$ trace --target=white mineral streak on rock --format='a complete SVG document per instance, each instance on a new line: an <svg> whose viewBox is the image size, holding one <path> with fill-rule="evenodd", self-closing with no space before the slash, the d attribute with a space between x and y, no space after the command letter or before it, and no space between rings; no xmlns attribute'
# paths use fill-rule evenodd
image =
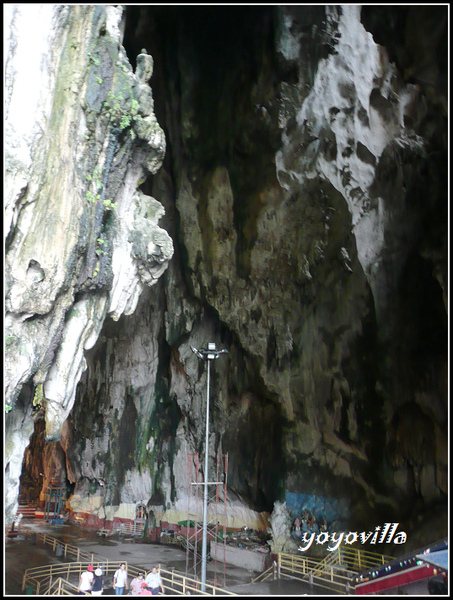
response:
<svg viewBox="0 0 453 600"><path fill-rule="evenodd" d="M16 410L7 415L9 432L5 439L4 452L5 473L4 482L4 504L5 518L13 520L16 515L18 503L17 502L17 497L22 469L23 458L25 450L29 443L30 436L33 432L34 424L29 411L24 415Z"/></svg>
<svg viewBox="0 0 453 600"><path fill-rule="evenodd" d="M356 151L358 143L362 143L377 160L393 135L370 107L370 96L378 81L384 81L384 92L393 69L387 62L384 72L381 54L370 33L366 32L360 21L360 6L344 6L338 25L340 36L335 48L336 52L320 62L313 87L297 116L298 125L309 127L312 135L322 138L328 128L335 133L336 153L334 160L329 160L322 154L317 155L316 170L332 183L346 198L352 215L359 259L365 272L369 273L370 264L382 247L384 222L383 215L374 210L367 212L364 218L364 207L367 201L367 191L374 179L375 167L360 160ZM368 118L369 126L365 124Z"/></svg>
<svg viewBox="0 0 453 600"><path fill-rule="evenodd" d="M122 41L122 33L120 28L122 17L123 10L118 6L106 5L105 9L106 11L106 30L114 40L115 38L120 44Z"/></svg>
<svg viewBox="0 0 453 600"><path fill-rule="evenodd" d="M46 418L47 424L46 433L47 439L58 439L60 435L62 426L72 408L74 403L77 384L85 367L84 351L92 347L97 339L105 317L106 298L102 296L94 296L83 299L74 305L63 331L63 336L53 364L49 371L44 387L44 395L46 399Z"/></svg>
<svg viewBox="0 0 453 600"><path fill-rule="evenodd" d="M121 503L134 503L136 504L140 502L146 504L153 493L153 479L148 469L142 469L141 471L134 469L125 473L125 480L121 488Z"/></svg>
<svg viewBox="0 0 453 600"><path fill-rule="evenodd" d="M137 276L137 269L132 256L131 249L132 245L128 240L129 231L132 229L134 208L133 203L133 194L136 183L135 177L128 171L124 185L123 200L118 206L118 227L116 236L117 242L112 253L112 268L114 275L114 280L110 294L109 314L115 322L123 314L128 315L134 312L139 298L144 288L143 284Z"/></svg>
<svg viewBox="0 0 453 600"><path fill-rule="evenodd" d="M5 173L4 203L5 209L4 232L5 238L14 224L16 203L27 183L33 155L36 145L36 138L42 135L43 125L50 112L51 106L48 90L52 89L55 72L52 68L52 58L51 48L59 31L51 25L56 14L54 5L44 4L28 4L22 5L6 4L4 8L4 30L6 37L4 46L5 102Z"/></svg>
<svg viewBox="0 0 453 600"><path fill-rule="evenodd" d="M291 529L291 518L286 506L286 503L277 501L274 505L274 509L269 518L270 526L268 531L271 535L271 540L267 541L273 553L286 552L295 551L295 544L291 537L290 531Z"/></svg>
<svg viewBox="0 0 453 600"><path fill-rule="evenodd" d="M8 83L8 139L13 145L10 150L11 158L6 180L11 183L10 199L6 201L9 221L8 229L15 223L14 209L21 192L27 184L33 187L33 181L27 180L34 159L28 150L36 145L37 136L41 136L51 107L63 31L62 15L67 13L61 7L27 5L23 7L10 7L7 14L12 32L8 41L9 54L5 66ZM14 266L8 264L11 282L6 303L8 311L14 314L9 320L15 327L11 333L22 340L23 347L26 340L25 330L20 331L19 321L37 314L45 315L55 309L56 298L61 297L61 287L66 276L65 269L66 262L77 240L78 228L72 224L82 200L71 183L73 170L76 166L66 161L68 175L63 178L64 187L54 191L60 196L55 214L40 207L40 211L35 211L34 202L21 208L21 234L27 243L27 251L22 245L15 249ZM109 301L109 311L116 320L122 314L130 314L134 311L145 280L148 285L154 283L165 269L173 253L173 246L168 234L158 227L157 222L163 211L155 211L156 218L147 220L147 234L153 239L150 254L143 259L151 261L145 277L141 277L127 237L134 228L133 195L143 171L142 155L133 160L117 198L118 206L118 233L113 241L113 265L114 279ZM105 316L105 299L101 299L98 312L94 306L84 322L77 318L64 326L62 348L47 386L50 393L55 387L54 381L64 381L69 397L60 388L58 395L66 413L72 404L76 381L68 381L75 376L79 377L83 367L83 354L77 350L77 345L85 346L89 336L93 345ZM118 39L122 8L107 7L107 30ZM27 360L22 360L27 370L13 378L15 382L23 382L29 376L32 365L36 363L38 350L34 347ZM35 219L41 214L55 220L51 225L52 236L38 233L44 225ZM153 142L148 140L150 148L158 158L155 169L163 156L161 147L152 148ZM55 403L57 395L52 391L50 415L57 412ZM36 78L36 83L27 95L24 87ZM79 118L81 112L79 107L78 112L69 110L69 118ZM64 311L70 307L70 299L66 298L66 306L58 307ZM30 40L32 38L34 51L30 53ZM68 358L74 352L74 365ZM46 159L50 162L54 159L50 154ZM71 17L76 20L81 18L78 14ZM29 29L35 31L30 39ZM6 385L13 390L18 386ZM75 342L71 350L71 338ZM44 151L50 150L46 144Z"/></svg>
<svg viewBox="0 0 453 600"><path fill-rule="evenodd" d="M165 211L162 205L156 200L138 191L132 196L126 196L125 201L119 203L118 231L112 259L112 267L114 274L114 280L110 294L109 314L115 321L123 314L128 315L133 313L145 285L153 285L168 267L168 263L173 254L173 243L167 232L158 226L158 222ZM134 250L134 245L131 241L135 235L141 237L144 247L139 257Z"/></svg>
<svg viewBox="0 0 453 600"><path fill-rule="evenodd" d="M113 262L113 284L111 290L89 296L73 307L75 289L79 278L77 247L86 243L78 237L86 235L79 222L85 205L86 167L86 121L81 101L85 92L88 48L93 36L92 6L35 5L6 5L5 18L7 37L5 45L5 173L5 236L14 232L5 263L8 293L6 299L7 348L5 389L13 405L22 386L34 376L34 384L45 382L47 435L51 440L59 437L62 425L73 405L76 386L85 367L84 351L95 344L108 311L117 320L121 314L132 314L145 284L152 285L164 271L173 253L172 240L157 224L163 210L154 210L153 216L140 225L147 238L146 251L140 254L138 263L129 238L135 229L133 195L146 170L154 172L160 167L165 151L165 138L152 112L152 94L146 83L137 79L130 68L131 85L139 86L146 122L141 131L142 150L135 150L121 187L115 199L118 204L118 231L114 230L112 242ZM118 56L123 62L123 73L128 64L121 43L120 25L123 8L108 5L105 9L106 35L118 42ZM16 494L24 444L7 440L11 450L7 459L12 493ZM93 163L105 164L107 148L98 143L98 155ZM64 113L60 123L54 106L62 102ZM63 86L69 67L72 75L67 87ZM12 440L16 433L10 427L8 433Z"/></svg>
<svg viewBox="0 0 453 600"><path fill-rule="evenodd" d="M415 145L421 141L412 136L409 140L404 128L403 113L413 94L413 90L394 91L395 70L382 47L378 46L360 22L360 6L345 5L339 10L326 7L327 22L337 26L338 34L334 52L325 59L320 60L313 86L297 114L297 124L306 142L301 155L294 158L292 139L286 131L282 133L283 149L276 154L277 175L283 188L289 190L301 181L321 176L331 182L347 201L352 217L353 231L357 244L358 258L369 281L376 300L380 293L379 262L384 243L384 235L389 218L381 199L370 199L369 188L374 181L379 158L391 141ZM279 49L285 55L285 47L293 59L298 40L288 41L289 34L283 33ZM385 117L372 103L373 94L391 107ZM323 152L322 145L328 137L333 155Z"/></svg>

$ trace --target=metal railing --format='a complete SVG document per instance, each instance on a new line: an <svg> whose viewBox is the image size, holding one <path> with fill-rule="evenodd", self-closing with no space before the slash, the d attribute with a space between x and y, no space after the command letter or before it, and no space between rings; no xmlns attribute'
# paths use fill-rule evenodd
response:
<svg viewBox="0 0 453 600"><path fill-rule="evenodd" d="M329 552L321 561L296 554L278 554L278 561L252 581L265 581L271 577L287 577L306 582L315 582L319 586L341 593L353 589L352 579L358 572L381 565L393 560L393 557L373 553L362 549L340 547L334 552ZM76 558L76 562L50 565L28 569L23 576L22 591L28 586L35 588L38 595L43 589L46 595L59 579L63 580L54 589L63 589L65 581L69 586L73 585L68 580L71 575L80 575L91 563L94 568L101 567L105 575L116 571L124 560L113 561L95 554L82 551L76 546L64 543L57 539L44 533L38 533L36 537L56 550L61 545L60 556ZM175 594L195 593L205 595L237 595L231 592L205 582L205 592L200 591L201 584L199 580L173 570L169 571L158 568L165 586ZM133 578L147 569L126 563L128 574ZM57 596L57 591L51 593ZM61 591L65 594L70 592Z"/></svg>
<svg viewBox="0 0 453 600"><path fill-rule="evenodd" d="M351 575L346 575L342 569L336 566L323 564L321 560L312 559L295 555L281 553L278 556L278 569L279 577L285 577L303 582L314 583L320 587L323 587L338 593L345 593L353 588L351 581Z"/></svg>
<svg viewBox="0 0 453 600"><path fill-rule="evenodd" d="M129 564L125 560L113 561L95 554L83 552L77 547L62 542L55 537L44 534L37 534L37 539L51 546L55 552L58 547L62 547L61 556L67 557L72 556L76 557L77 561L68 563L48 565L27 569L22 580L22 592L28 587L32 587L37 595L57 595L62 594L73 595L77 587L69 581L70 577L79 576L82 572L87 570L89 563L95 568L100 567L105 575L113 573L125 562L129 577L135 577L142 573L147 573L146 569L138 566ZM205 593L200 590L201 584L199 580L187 576L174 570L168 571L159 567L158 569L165 587L174 594L186 595L193 592L206 595L237 595L232 592L205 582Z"/></svg>
<svg viewBox="0 0 453 600"><path fill-rule="evenodd" d="M350 547L345 547L341 546L332 554L336 554L338 558L338 565L344 566L350 570L358 572L371 568L374 568L382 565L394 560L394 557L379 554L358 548Z"/></svg>
<svg viewBox="0 0 453 600"><path fill-rule="evenodd" d="M88 565L92 564L94 568L101 567L104 574L115 572L124 561L109 561L106 559L99 559L92 562L73 562L58 564L46 565L25 570L22 582L22 591L28 587L32 587L36 590L36 594L47 594L47 590L51 588L56 580L62 578L69 582L71 576L80 576L82 572L87 570ZM126 568L130 574L134 576L143 571L130 565Z"/></svg>
<svg viewBox="0 0 453 600"><path fill-rule="evenodd" d="M88 563L67 563L59 565L49 565L28 569L23 576L22 591L31 586L37 595L58 595L63 594L74 595L74 589L77 593L77 586L69 581L71 576L78 576L87 569ZM158 570L161 576L163 584L167 591L174 594L185 595L189 593L195 593L203 595L237 595L231 592L205 582L205 592L201 591L201 582L174 570L170 571L163 569L159 566ZM124 561L100 562L93 565L101 567L105 575L116 571ZM126 571L130 577L134 577L141 573L147 573L145 569L134 565L126 564Z"/></svg>
<svg viewBox="0 0 453 600"><path fill-rule="evenodd" d="M53 551L56 551L58 546L62 548L61 552L64 557L74 557L78 563L82 560L93 562L95 554L91 553L85 552L76 546L69 544L65 543L58 539L45 533L37 533L36 535L37 539L42 541L43 543L52 546Z"/></svg>
<svg viewBox="0 0 453 600"><path fill-rule="evenodd" d="M82 591L80 592L78 591L78 587L66 580L60 577L51 585L43 595L91 595L87 592Z"/></svg>
<svg viewBox="0 0 453 600"><path fill-rule="evenodd" d="M273 564L267 569L251 581L251 583L263 582L267 580L272 577L274 581L275 580L278 579L278 565L276 561L273 561Z"/></svg>
<svg viewBox="0 0 453 600"><path fill-rule="evenodd" d="M278 558L278 576L289 577L296 580L314 582L319 586L342 593L347 593L354 589L353 578L362 570L385 564L393 559L388 556L378 554L361 549L340 547L336 551L328 553L322 560L318 560L298 555L279 553Z"/></svg>
<svg viewBox="0 0 453 600"><path fill-rule="evenodd" d="M168 588L172 593L184 595L195 593L202 595L238 595L233 592L224 589L204 582L205 591L201 591L201 581L187 576L174 570L169 571L159 568L159 572L161 576L165 588Z"/></svg>

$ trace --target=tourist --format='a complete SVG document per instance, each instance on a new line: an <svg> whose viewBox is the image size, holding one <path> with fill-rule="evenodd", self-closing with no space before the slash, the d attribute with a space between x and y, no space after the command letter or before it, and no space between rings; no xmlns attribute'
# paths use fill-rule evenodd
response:
<svg viewBox="0 0 453 600"><path fill-rule="evenodd" d="M137 595L153 595L153 594L149 589L147 586L146 582L143 582L141 585L141 590L139 594Z"/></svg>
<svg viewBox="0 0 453 600"><path fill-rule="evenodd" d="M128 588L126 565L125 563L121 563L119 569L115 572L113 582L115 593L115 595L123 595L124 589L125 587Z"/></svg>
<svg viewBox="0 0 453 600"><path fill-rule="evenodd" d="M165 593L161 577L157 571L157 567L153 566L151 571L148 575L145 580L147 585L151 590L152 595L158 595L159 591L159 586L164 594Z"/></svg>
<svg viewBox="0 0 453 600"><path fill-rule="evenodd" d="M130 595L139 595L142 590L142 585L144 582L144 574L140 573L138 576L133 579L132 580L130 584Z"/></svg>
<svg viewBox="0 0 453 600"><path fill-rule="evenodd" d="M93 567L90 563L87 570L82 572L80 576L78 588L79 595L84 595L87 593L91 593L92 585L94 580Z"/></svg>
<svg viewBox="0 0 453 600"><path fill-rule="evenodd" d="M102 570L98 567L95 571L93 584L91 590L92 595L102 595L103 593L104 583L104 579Z"/></svg>

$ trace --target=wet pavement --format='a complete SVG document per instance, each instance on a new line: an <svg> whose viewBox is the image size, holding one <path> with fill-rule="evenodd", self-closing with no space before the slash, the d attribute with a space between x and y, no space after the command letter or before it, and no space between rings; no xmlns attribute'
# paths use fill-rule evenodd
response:
<svg viewBox="0 0 453 600"><path fill-rule="evenodd" d="M73 525L52 525L37 519L23 519L18 536L5 542L4 563L4 596L22 596L22 578L26 569L44 565L64 563L66 559L57 557L49 545L44 545L40 542L33 544L31 536L23 533L46 533L64 542L78 547L86 552L93 553L95 559L123 560L149 571L153 565L159 565L164 569L186 572L186 551L178 546L150 543L142 543L132 538L102 538L92 531L88 531ZM289 595L311 595L332 596L324 589L294 580L286 580L250 583L259 573L231 565L225 565L225 570L222 562L209 561L207 568L207 582L212 583L217 577L217 585L240 595L253 595L257 596L270 595L282 596ZM107 575L104 595L113 595L112 577Z"/></svg>

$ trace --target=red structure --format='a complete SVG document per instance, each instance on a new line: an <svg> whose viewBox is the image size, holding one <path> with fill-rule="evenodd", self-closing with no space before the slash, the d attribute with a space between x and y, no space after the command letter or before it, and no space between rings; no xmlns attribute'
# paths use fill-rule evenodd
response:
<svg viewBox="0 0 453 600"><path fill-rule="evenodd" d="M213 585L225 585L226 579L226 541L227 507L227 488L228 454L217 456L216 479L209 484L216 489L210 492L208 502L208 509L211 519L208 523L208 529L207 536L208 542L214 540L221 543L220 547L224 550L219 552L219 544L215 544L215 551L213 556L215 573ZM204 484L199 469L199 453L189 454L188 480L189 480L187 493L188 501L185 544L186 548L186 572L191 571L193 576L197 578L201 560L202 522L203 520L201 508L202 504L202 489ZM223 566L223 582L218 581L218 562ZM221 518L223 524L219 523Z"/></svg>
<svg viewBox="0 0 453 600"><path fill-rule="evenodd" d="M374 579L371 579L355 586L355 595L374 594L390 589L399 587L425 579L431 577L435 574L435 570L433 566L423 565L417 565L401 571Z"/></svg>

